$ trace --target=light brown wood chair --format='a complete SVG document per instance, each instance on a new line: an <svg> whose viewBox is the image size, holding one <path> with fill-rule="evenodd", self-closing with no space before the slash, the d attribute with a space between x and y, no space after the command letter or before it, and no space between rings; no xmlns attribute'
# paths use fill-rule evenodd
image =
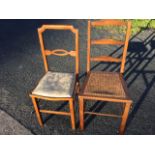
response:
<svg viewBox="0 0 155 155"><path fill-rule="evenodd" d="M78 99L79 99L79 105L80 125L80 129L83 130L84 128L84 115L87 114L115 117L121 118L121 124L119 130L119 134L123 134L125 129L126 123L128 116L129 110L132 103L132 101L128 94L126 85L122 75L124 72L127 53L128 44L129 40L131 26L131 22L129 21L115 20L99 20L95 21L88 21L88 32L87 53L87 75L81 88ZM93 28L99 26L121 26L126 27L126 32L124 41L117 40L111 39L103 39L95 40L91 39L91 35L92 29ZM121 103L122 107L123 107L123 111L121 115L109 114L102 114L104 113L86 111L84 110L85 104L84 100L92 100L103 101L108 102ZM123 47L122 57L118 58L110 56L103 56L91 57L91 49L92 45L122 45ZM120 72L116 72L96 71L90 71L90 65L91 61L102 62L110 62L121 63Z"/></svg>
<svg viewBox="0 0 155 155"><path fill-rule="evenodd" d="M75 125L74 106L74 98L78 84L79 66L79 60L78 39L78 29L76 29L71 25L43 25L42 27L38 29L38 32L41 49L44 64L45 70L45 74L41 79L38 84L35 88L30 95L32 99L33 104L36 114L39 123L41 127L43 127L43 123L41 115L41 113L53 114L64 115L71 117L71 123L72 129L75 129ZM44 45L43 32L47 30L65 30L70 31L74 34L75 38L75 49L72 50L74 51L68 51L63 49L47 50ZM70 56L75 58L75 73L69 73L55 72L49 71L48 61L47 60L47 56L51 56L49 55L64 56ZM47 110L39 109L38 103L37 100L58 101L67 101L69 102L69 106L70 112L56 111Z"/></svg>

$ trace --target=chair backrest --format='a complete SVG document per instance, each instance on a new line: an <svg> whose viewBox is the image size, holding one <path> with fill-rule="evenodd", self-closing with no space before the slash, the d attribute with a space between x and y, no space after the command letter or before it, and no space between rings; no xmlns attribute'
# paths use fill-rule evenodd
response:
<svg viewBox="0 0 155 155"><path fill-rule="evenodd" d="M78 46L79 41L78 34L78 29L76 29L71 25L44 25L40 28L38 28L39 41L40 41L41 50L43 58L43 60L46 73L49 69L47 58L47 56L53 55L60 56L70 56L75 57L75 72L78 77L79 71L79 44ZM72 51L68 51L64 49L60 49L50 50L45 49L43 36L43 32L47 30L68 30L75 34L75 49Z"/></svg>
<svg viewBox="0 0 155 155"><path fill-rule="evenodd" d="M129 40L131 27L131 23L130 21L114 20L110 20L106 19L108 20L89 21L88 22L88 34L87 51L87 72L91 71L90 70L90 67L91 61L95 61L110 62L121 63L120 73L124 73L126 59L127 53L128 44ZM93 27L100 27L103 26L109 26L126 27L126 29L125 40L123 41L112 39L106 39L92 40L91 37L91 31ZM91 57L91 46L94 45L103 45L101 44L106 45L120 45L124 46L122 56L121 58L117 58L110 56L105 56Z"/></svg>

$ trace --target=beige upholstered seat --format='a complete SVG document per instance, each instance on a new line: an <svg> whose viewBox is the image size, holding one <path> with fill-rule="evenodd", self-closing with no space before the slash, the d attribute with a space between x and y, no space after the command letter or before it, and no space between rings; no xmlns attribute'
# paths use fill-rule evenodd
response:
<svg viewBox="0 0 155 155"><path fill-rule="evenodd" d="M40 81L36 88L33 90L32 94L35 95L43 96L48 97L71 97L73 94L75 82L75 74L71 73L52 72L51 73L50 71L46 73Z"/></svg>

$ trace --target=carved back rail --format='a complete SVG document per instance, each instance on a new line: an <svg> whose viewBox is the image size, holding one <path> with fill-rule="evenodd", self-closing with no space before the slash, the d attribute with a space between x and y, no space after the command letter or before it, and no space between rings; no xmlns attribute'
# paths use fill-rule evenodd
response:
<svg viewBox="0 0 155 155"><path fill-rule="evenodd" d="M76 51L69 51L62 49L58 49L54 50L51 50L53 51L47 50L45 50L45 53L47 56L52 55L61 56L65 56L69 55L73 57L76 57L76 53L77 55Z"/></svg>

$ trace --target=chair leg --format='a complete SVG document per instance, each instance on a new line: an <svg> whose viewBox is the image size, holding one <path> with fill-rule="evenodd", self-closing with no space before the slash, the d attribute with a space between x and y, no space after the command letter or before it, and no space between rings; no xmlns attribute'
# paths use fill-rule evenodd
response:
<svg viewBox="0 0 155 155"><path fill-rule="evenodd" d="M79 94L80 90L80 82L78 82L77 87L77 96Z"/></svg>
<svg viewBox="0 0 155 155"><path fill-rule="evenodd" d="M32 102L35 110L38 121L41 127L43 127L43 124L41 116L37 105L36 99L32 96L31 99L32 97Z"/></svg>
<svg viewBox="0 0 155 155"><path fill-rule="evenodd" d="M122 134L120 135L124 134L126 124L129 112L131 106L131 102L127 102L125 105L124 111L122 117L121 126L120 124L119 134Z"/></svg>
<svg viewBox="0 0 155 155"><path fill-rule="evenodd" d="M83 130L84 128L84 99L80 97L79 98L79 113L80 119L79 117L80 121L80 129Z"/></svg>
<svg viewBox="0 0 155 155"><path fill-rule="evenodd" d="M75 130L75 117L74 110L73 99L69 100L69 105L71 118L71 125L73 130Z"/></svg>
<svg viewBox="0 0 155 155"><path fill-rule="evenodd" d="M126 103L121 103L121 111L122 115L123 115Z"/></svg>

